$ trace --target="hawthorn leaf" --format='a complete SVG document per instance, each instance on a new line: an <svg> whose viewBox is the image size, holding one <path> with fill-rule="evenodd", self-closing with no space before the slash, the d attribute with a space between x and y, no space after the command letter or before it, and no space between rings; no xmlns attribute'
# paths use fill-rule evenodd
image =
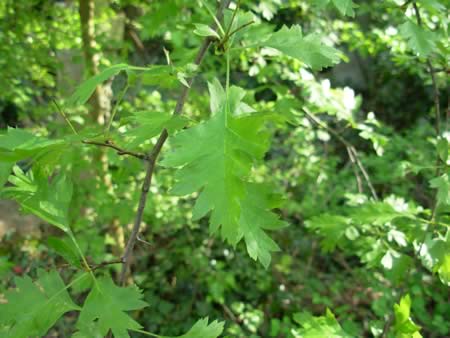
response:
<svg viewBox="0 0 450 338"><path fill-rule="evenodd" d="M64 282L56 271L45 272L44 270L38 270L38 279L34 282L27 276L15 278L16 289L6 292L7 304L0 303L0 326L7 326L4 338L23 338L39 336L45 336L48 331L64 313L74 310L79 310L79 308L71 299L66 289Z"/></svg>
<svg viewBox="0 0 450 338"><path fill-rule="evenodd" d="M220 38L219 34L210 27L208 25L202 24L194 24L195 26L194 34L204 37L212 36L218 39L220 39Z"/></svg>
<svg viewBox="0 0 450 338"><path fill-rule="evenodd" d="M322 8L329 4L330 2L330 0L310 0L310 2L311 2L316 6L320 8Z"/></svg>
<svg viewBox="0 0 450 338"><path fill-rule="evenodd" d="M429 11L435 13L444 12L444 14L446 10L446 6L444 4L437 0L419 0L418 2L425 8Z"/></svg>
<svg viewBox="0 0 450 338"><path fill-rule="evenodd" d="M339 11L342 15L346 15L352 17L354 17L355 13L353 8L354 4L352 0L311 0L314 4L320 8L324 7L330 3L330 1L333 3L333 4Z"/></svg>
<svg viewBox="0 0 450 338"><path fill-rule="evenodd" d="M228 102L219 82L216 80L209 85L212 99L217 110L213 111L210 119L191 128L182 131L175 135L171 141L174 151L168 154L162 162L164 166L180 168L175 175L177 181L172 190L173 194L182 195L189 194L203 188L198 198L193 211L194 219L199 219L211 211L210 226L211 232L215 233L221 226L223 238L233 245L237 244L242 235L239 225L240 211L240 202L245 196L245 183L242 179L249 175L252 165L252 159L262 159L268 144L266 135L260 132L263 120L257 116L238 118L233 117L233 113L238 106L242 95L240 88L231 87Z"/></svg>
<svg viewBox="0 0 450 338"><path fill-rule="evenodd" d="M55 177L49 182L47 177L40 175L35 176L31 171L25 175L17 165L13 168L15 175L10 176L9 181L14 186L5 188L4 192L7 197L14 199L18 202L25 211L32 213L49 223L61 229L66 233L70 231L69 224L69 218L68 213L72 195L73 188L71 180L65 174L60 174Z"/></svg>
<svg viewBox="0 0 450 338"><path fill-rule="evenodd" d="M171 140L173 151L167 155L161 163L168 167L179 168L175 176L176 182L171 192L177 195L185 195L201 190L194 207L193 218L199 219L210 213L210 232L214 234L220 230L223 239L234 246L244 237L249 254L254 259L258 259L266 267L270 261L270 251L278 251L278 246L264 233L263 229L275 229L284 225L276 216L270 213L271 208L268 203L257 205L249 199L256 194L254 187L247 182L253 163L262 160L269 144L269 134L262 128L265 121L264 115L250 113L242 101L245 95L245 90L232 86L227 94L218 81L214 80L209 86L211 101L212 116L206 121L176 134ZM257 199L263 201L265 197L261 196ZM260 192L268 193L263 188Z"/></svg>
<svg viewBox="0 0 450 338"><path fill-rule="evenodd" d="M154 65L150 67L139 75L143 84L156 86L164 88L171 88L175 87L178 83L182 83L184 86L189 87L189 84L187 79L195 75L198 70L198 66L196 64L188 63L188 64L181 66L176 67L172 64L166 65Z"/></svg>
<svg viewBox="0 0 450 338"><path fill-rule="evenodd" d="M0 162L0 192L2 191L3 187L8 180L8 178L14 165L14 162Z"/></svg>
<svg viewBox="0 0 450 338"><path fill-rule="evenodd" d="M444 138L440 138L437 143L436 146L439 157L443 163L446 163L449 157L449 155L450 149L448 140Z"/></svg>
<svg viewBox="0 0 450 338"><path fill-rule="evenodd" d="M65 259L68 263L75 267L82 268L81 259L77 249L73 243L69 238L63 238L63 239L52 236L50 236L47 241L48 246L52 249L59 255Z"/></svg>
<svg viewBox="0 0 450 338"><path fill-rule="evenodd" d="M85 104L91 96L95 90L97 86L112 77L116 75L122 71L128 69L130 66L126 64L118 64L107 68L102 71L98 74L90 78L85 81L79 86L68 100L67 103L70 106L76 106Z"/></svg>
<svg viewBox="0 0 450 338"><path fill-rule="evenodd" d="M281 29L271 35L267 40L263 42L263 45L276 49L285 54L301 61L314 70L319 70L337 64L340 60L339 51L332 47L326 45L321 41L322 39L318 34L311 34L307 36L303 36L302 30L299 25L294 25L291 27L283 26Z"/></svg>
<svg viewBox="0 0 450 338"><path fill-rule="evenodd" d="M316 338L320 337L335 338L351 338L352 336L346 333L339 324L334 315L331 311L327 308L325 316L314 317L310 314L306 312L298 313L294 315L294 321L302 326L302 328L293 331L300 337L305 338Z"/></svg>
<svg viewBox="0 0 450 338"><path fill-rule="evenodd" d="M97 336L99 333L101 337L105 336L110 329L116 338L129 338L128 330L137 330L143 327L130 317L127 311L137 310L146 307L148 304L142 300L143 296L140 290L136 286L124 287L119 287L115 285L110 276L98 278L85 301L78 320L77 325L79 331L76 336L79 337L89 337L96 336L91 333L95 331Z"/></svg>
<svg viewBox="0 0 450 338"><path fill-rule="evenodd" d="M405 295L407 296L402 297L399 304L394 304L394 309L395 319L394 323L393 330L395 337L402 338L419 338L423 336L420 333L420 327L415 324L410 317L411 299L409 295Z"/></svg>
<svg viewBox="0 0 450 338"><path fill-rule="evenodd" d="M425 267L434 272L437 272L442 283L450 287L450 237L448 233L446 238L439 237L435 238L428 237L424 242L420 244L420 250L419 255L422 262Z"/></svg>
<svg viewBox="0 0 450 338"><path fill-rule="evenodd" d="M381 264L386 270L387 276L394 281L400 281L404 276L410 267L412 263L412 259L408 256L400 253L390 248L386 253L381 260Z"/></svg>
<svg viewBox="0 0 450 338"><path fill-rule="evenodd" d="M368 202L354 209L351 214L351 218L354 222L362 224L370 224L383 225L397 218L404 217L413 217L413 213L406 211L399 211L395 209L389 204L385 202Z"/></svg>
<svg viewBox="0 0 450 338"><path fill-rule="evenodd" d="M447 252L440 263L438 270L439 277L441 281L444 285L450 286L450 254L448 250Z"/></svg>
<svg viewBox="0 0 450 338"><path fill-rule="evenodd" d="M431 31L423 29L423 28L410 20L408 20L399 27L401 35L408 41L408 46L416 53L420 56L427 57L435 48L435 35Z"/></svg>
<svg viewBox="0 0 450 338"><path fill-rule="evenodd" d="M208 318L204 318L197 321L188 332L180 336L174 337L160 337L163 338L217 338L223 332L224 324L223 322L214 321L208 324Z"/></svg>
<svg viewBox="0 0 450 338"><path fill-rule="evenodd" d="M354 17L355 15L354 8L353 10L354 5L352 0L333 0L333 3L335 7L339 10L342 15L351 16L349 17Z"/></svg>
<svg viewBox="0 0 450 338"><path fill-rule="evenodd" d="M176 71L172 66L168 65L154 65L140 75L143 84L150 85L159 86L163 88L172 88L177 84L178 80L176 76Z"/></svg>
<svg viewBox="0 0 450 338"><path fill-rule="evenodd" d="M36 136L25 130L17 128L8 128L6 133L0 135L0 156L1 162L11 163L26 159L32 159L43 164L53 164L58 161L59 157L67 147L67 143L62 140L50 140L44 137Z"/></svg>
<svg viewBox="0 0 450 338"><path fill-rule="evenodd" d="M249 256L255 260L259 260L266 270L270 263L271 259L270 253L280 251L279 246L263 230L275 230L287 226L287 223L280 220L277 215L269 210L274 208L273 201L270 194L269 187L256 184L247 184L246 189L246 197L242 202L240 223L244 237Z"/></svg>
<svg viewBox="0 0 450 338"><path fill-rule="evenodd" d="M342 216L326 214L321 214L323 215L316 216L305 222L306 226L316 231L325 238L321 242L324 251L330 251L334 250L340 239L345 235L346 231L351 225L351 220L347 218Z"/></svg>
<svg viewBox="0 0 450 338"><path fill-rule="evenodd" d="M437 189L437 201L438 205L449 205L450 203L450 185L449 176L448 174L444 174L440 176L430 180L430 186L433 188Z"/></svg>
<svg viewBox="0 0 450 338"><path fill-rule="evenodd" d="M132 139L128 144L128 146L132 147L140 145L146 141L160 134L166 128L170 135L175 131L183 128L188 123L188 119L182 116L164 112L154 112L144 111L133 113L130 121L138 125L127 132L126 135Z"/></svg>

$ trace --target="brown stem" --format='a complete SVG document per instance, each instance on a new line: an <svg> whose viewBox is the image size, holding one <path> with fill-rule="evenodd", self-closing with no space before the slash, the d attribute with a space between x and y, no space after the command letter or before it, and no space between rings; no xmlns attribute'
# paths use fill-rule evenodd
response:
<svg viewBox="0 0 450 338"><path fill-rule="evenodd" d="M346 147L346 149L350 159L354 173L357 183L358 191L360 194L364 192L363 191L362 181L358 171L356 160L354 156L352 150L351 152L350 148Z"/></svg>
<svg viewBox="0 0 450 338"><path fill-rule="evenodd" d="M137 240L140 228L142 222L143 214L146 204L148 192L151 184L157 158L168 136L167 130L163 130L158 139L155 145L148 156L148 160L146 170L146 174L142 185L138 208L131 234L126 245L125 251L122 257L124 263L119 277L119 282L121 285L125 284L126 275L130 266L132 253ZM190 78L188 81L189 86L183 86L181 94L178 100L173 114L177 115L181 114L188 95L193 82L195 78ZM208 49L212 42L211 37L206 37L198 52L194 62L196 65L200 65L202 62ZM222 0L216 13L216 18L220 21L223 17L224 11L230 4L231 0ZM216 28L216 24L214 23L210 26L214 29Z"/></svg>
<svg viewBox="0 0 450 338"><path fill-rule="evenodd" d="M369 175L367 171L362 163L359 158L359 154L354 146L340 135L339 132L325 124L313 114L303 107L304 112L309 119L320 127L326 130L334 136L346 147L349 154L350 159L353 165L357 167L361 172L366 182L367 186L368 186L375 201L378 201L378 196L373 186Z"/></svg>
<svg viewBox="0 0 450 338"><path fill-rule="evenodd" d="M124 263L122 258L120 259L118 259L110 261L104 261L98 264L91 265L90 267L92 271L94 271L101 268L111 265L119 264L123 264Z"/></svg>
<svg viewBox="0 0 450 338"><path fill-rule="evenodd" d="M83 144L94 145L101 147L105 147L110 148L116 150L117 154L120 155L129 155L137 158L143 160L149 160L149 159L148 155L140 153L130 151L119 147L112 142L108 140L103 142L84 140L82 142Z"/></svg>
<svg viewBox="0 0 450 338"><path fill-rule="evenodd" d="M378 200L378 196L371 182L370 176L360 160L359 155L355 147L351 146L349 151L353 152L354 158L359 168L362 173L369 188L373 197L377 202Z"/></svg>

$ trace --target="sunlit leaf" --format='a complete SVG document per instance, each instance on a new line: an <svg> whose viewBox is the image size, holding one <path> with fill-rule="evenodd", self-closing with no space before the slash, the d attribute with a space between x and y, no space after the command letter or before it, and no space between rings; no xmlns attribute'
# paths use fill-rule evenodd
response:
<svg viewBox="0 0 450 338"><path fill-rule="evenodd" d="M73 106L82 105L86 103L91 96L95 90L97 86L101 84L110 78L116 75L122 71L128 69L130 65L124 64L118 64L107 68L98 74L90 78L81 84L67 101L67 105Z"/></svg>
<svg viewBox="0 0 450 338"><path fill-rule="evenodd" d="M400 26L400 32L408 42L409 47L420 56L426 56L430 54L434 50L435 46L435 35L430 31L423 28L410 20L409 20Z"/></svg>
<svg viewBox="0 0 450 338"><path fill-rule="evenodd" d="M166 166L180 168L175 175L177 182L171 191L175 194L184 195L201 190L193 211L193 219L198 219L210 213L210 231L215 234L220 228L223 238L234 246L244 237L251 257L259 259L266 267L270 259L270 252L278 249L275 243L265 235L262 229L277 228L282 225L264 204L256 206L253 202L248 202L247 194L252 194L252 189L246 181L254 162L262 159L268 147L268 134L263 131L264 116L255 114L242 114L244 89L232 86L227 94L216 80L209 84L211 99L212 117L206 121L176 134L171 140L174 150L166 156L162 162ZM253 218L257 214L266 216L265 220L261 217Z"/></svg>
<svg viewBox="0 0 450 338"><path fill-rule="evenodd" d="M291 57L298 59L313 69L317 70L337 64L340 60L339 52L335 48L325 45L322 41L322 37L316 34L311 34L307 36L303 36L302 29L298 24L291 27L284 26L278 31L274 33L265 41L262 43L266 46L274 48Z"/></svg>
<svg viewBox="0 0 450 338"><path fill-rule="evenodd" d="M34 214L42 219L66 232L69 232L69 208L72 197L72 183L68 177L61 173L49 182L47 177L39 175L35 177L32 172L25 174L16 165L15 170L15 176L11 175L9 179L13 186L4 189L6 196L15 200L20 203L21 207L26 211Z"/></svg>
<svg viewBox="0 0 450 338"><path fill-rule="evenodd" d="M315 317L306 312L295 314L294 317L295 322L296 322L302 326L302 328L294 330L298 337L307 338L317 338L321 337L334 338L351 338L352 336L346 333L341 327L337 321L333 313L327 308L325 316Z"/></svg>
<svg viewBox="0 0 450 338"><path fill-rule="evenodd" d="M393 328L394 333L395 337L404 338L419 338L423 336L419 333L420 327L415 324L412 320L410 316L411 303L411 299L409 295L405 295L407 296L402 297L399 303L394 305L395 320Z"/></svg>
<svg viewBox="0 0 450 338"><path fill-rule="evenodd" d="M78 337L95 337L100 334L103 337L111 330L115 338L129 337L128 330L138 330L143 327L132 319L127 312L144 308L149 304L141 300L143 296L141 292L136 286L124 287L119 287L114 284L110 277L100 277L94 284L82 308L77 324L79 331L76 335Z"/></svg>
<svg viewBox="0 0 450 338"><path fill-rule="evenodd" d="M45 336L48 331L65 312L80 309L77 305L73 303L59 274L55 271L46 272L42 270L38 270L38 278L34 283L28 276L15 278L16 289L6 292L7 304L0 303L0 325L7 325L6 338L25 338L34 336Z"/></svg>
<svg viewBox="0 0 450 338"><path fill-rule="evenodd" d="M208 318L204 318L197 321L188 332L180 336L174 337L160 337L163 338L217 338L222 333L224 326L223 322L214 321L208 324Z"/></svg>

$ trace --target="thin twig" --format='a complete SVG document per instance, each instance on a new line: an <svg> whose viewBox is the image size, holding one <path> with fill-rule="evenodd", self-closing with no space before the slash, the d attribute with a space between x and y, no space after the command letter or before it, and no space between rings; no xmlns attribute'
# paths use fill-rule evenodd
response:
<svg viewBox="0 0 450 338"><path fill-rule="evenodd" d="M118 259L110 261L104 261L98 264L90 265L91 270L94 271L101 268L111 265L119 264L123 264L124 262L122 258Z"/></svg>
<svg viewBox="0 0 450 338"><path fill-rule="evenodd" d="M438 87L434 68L429 57L427 57L426 60L428 71L431 77L433 88L434 93L434 97L435 113L436 123L435 127L437 136L441 135L441 122L440 105L439 98L440 96L439 87ZM414 0L413 6L418 26L423 26L422 18L421 17L420 12L416 3Z"/></svg>
<svg viewBox="0 0 450 338"><path fill-rule="evenodd" d="M71 122L68 118L67 116L61 108L55 99L52 99L52 101L56 107L59 112L62 116L71 129L75 135L78 135L78 133Z"/></svg>
<svg viewBox="0 0 450 338"><path fill-rule="evenodd" d="M238 27L229 34L229 37L233 36L235 34L239 31L256 22L253 20L250 21Z"/></svg>
<svg viewBox="0 0 450 338"><path fill-rule="evenodd" d="M84 140L81 142L84 144L93 145L110 148L116 150L117 154L120 155L129 155L137 158L143 160L148 161L150 160L148 156L148 155L131 151L121 148L109 140L103 142Z"/></svg>
<svg viewBox="0 0 450 338"><path fill-rule="evenodd" d="M148 191L149 191L154 171L157 158L168 136L167 130L163 130L158 139L155 145L148 156L148 160L146 170L146 174L142 185L138 208L131 234L126 245L124 253L122 257L124 262L119 278L119 282L122 286L125 282L126 276L131 263L131 256L136 243L142 221L143 215L147 200ZM181 94L178 100L173 114L177 115L181 114L189 92L195 78L190 78L188 81L189 86L183 86ZM206 53L212 42L212 38L206 37L198 52L194 62L196 65L200 65L205 57ZM232 0L222 0L215 16L218 21L223 18L224 11L229 5ZM214 30L216 27L218 22L214 22L211 26Z"/></svg>
<svg viewBox="0 0 450 338"><path fill-rule="evenodd" d="M358 191L361 195L363 193L363 189L362 182L361 178L359 174L356 161L352 151L351 151L349 147L346 147L346 149L350 159L356 180L357 182Z"/></svg>
<svg viewBox="0 0 450 338"><path fill-rule="evenodd" d="M127 78L127 82L126 84L119 94L118 97L117 101L114 107L107 126L106 131L107 132L109 132L111 128L112 124L117 113L119 107L129 87L129 83Z"/></svg>
<svg viewBox="0 0 450 338"><path fill-rule="evenodd" d="M225 33L224 37L228 37L231 36L230 31L234 22L234 20L240 7L240 4L241 0L238 0L236 6L235 10L234 10L229 24Z"/></svg>
<svg viewBox="0 0 450 338"><path fill-rule="evenodd" d="M432 65L431 60L428 56L426 62L429 73L431 77L433 87L436 123L435 128L437 136L438 138L441 134L441 130L440 123L441 125L440 110L440 103L439 101L440 93L435 74L435 71ZM430 222L425 229L424 238L418 250L417 254L420 255L421 252L426 240L426 236L429 231L431 226L434 222L436 217L438 205L437 196L438 193L436 191L435 195ZM412 2L418 26L423 26L423 23L419 9L415 1ZM440 176L441 172L440 162L441 164L441 161L438 153L436 161L436 177Z"/></svg>
<svg viewBox="0 0 450 338"><path fill-rule="evenodd" d="M237 32L254 23L254 20L251 20L251 21L244 24L234 30L223 38L220 42L217 47L218 50L222 49L232 36L237 33Z"/></svg>
<svg viewBox="0 0 450 338"><path fill-rule="evenodd" d="M310 120L320 127L326 130L331 134L337 138L347 149L351 161L362 173L367 185L368 186L375 201L378 201L378 196L371 182L370 176L362 163L359 158L359 154L354 146L344 138L333 128L324 123L307 109L308 108L303 107L303 111Z"/></svg>
<svg viewBox="0 0 450 338"><path fill-rule="evenodd" d="M350 149L352 153L353 152L354 157L359 168L363 175L368 186L375 201L378 201L378 196L371 182L370 176L369 175L362 163L359 157L359 155L355 147L351 145Z"/></svg>

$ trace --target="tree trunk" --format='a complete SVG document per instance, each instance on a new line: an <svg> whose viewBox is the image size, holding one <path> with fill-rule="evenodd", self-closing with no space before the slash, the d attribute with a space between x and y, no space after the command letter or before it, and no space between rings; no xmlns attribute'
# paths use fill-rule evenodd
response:
<svg viewBox="0 0 450 338"><path fill-rule="evenodd" d="M79 11L83 46L83 50L85 66L85 71L89 77L97 75L99 72L99 68L98 70L100 55L96 50L95 31L95 25L94 21L95 13L95 0L79 0ZM92 105L91 116L92 120L101 124L105 124L105 119L109 116L110 110L110 95L108 95L109 90L103 85L98 85L91 98L90 102Z"/></svg>
<svg viewBox="0 0 450 338"><path fill-rule="evenodd" d="M95 32L95 0L79 0L79 14L80 18L83 50L84 57L85 71L89 77L99 74L99 65L100 55L96 49ZM92 107L90 112L90 116L93 123L98 123L102 127L110 116L112 91L111 93L111 83L106 84L101 84L97 86L90 100ZM100 160L101 166L96 176L100 178L99 183L104 185L110 194L114 194L114 191L108 167L108 162L106 154L103 149L96 149L99 151L95 154L96 160ZM113 253L118 254L123 251L124 243L124 238L123 229L120 225L117 219L111 219L110 231L116 243L113 247Z"/></svg>

